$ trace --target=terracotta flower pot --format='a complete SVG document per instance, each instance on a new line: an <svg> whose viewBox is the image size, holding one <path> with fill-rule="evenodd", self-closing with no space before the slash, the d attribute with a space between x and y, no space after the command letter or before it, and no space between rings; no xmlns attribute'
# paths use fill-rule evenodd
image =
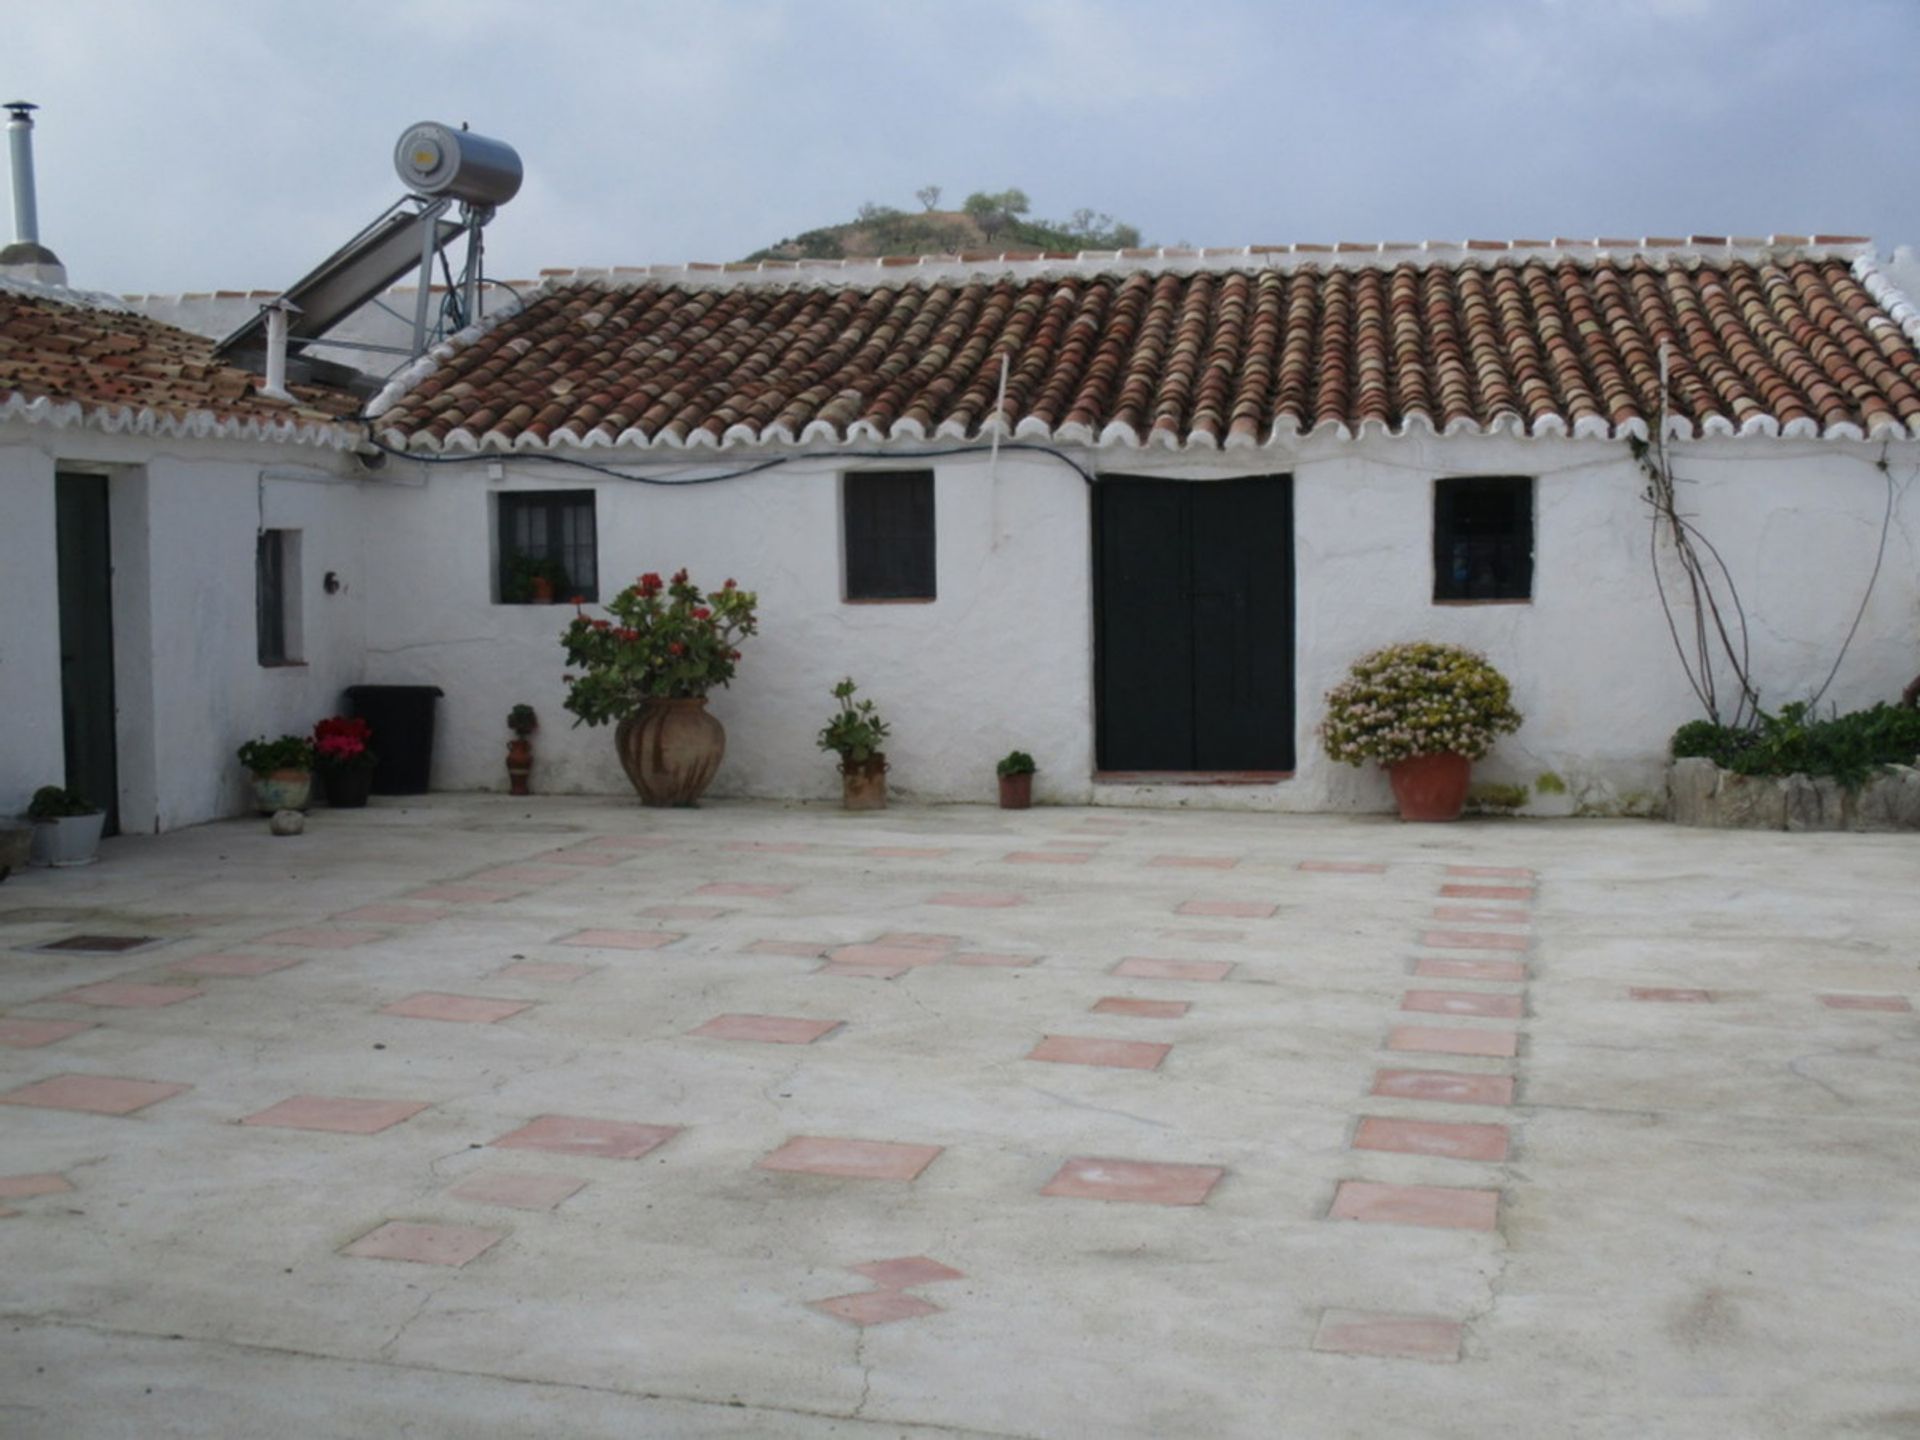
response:
<svg viewBox="0 0 1920 1440"><path fill-rule="evenodd" d="M614 733L620 759L643 804L658 807L684 807L693 805L711 782L724 757L726 740L723 725L706 711L706 697L647 699L639 710L620 720Z"/></svg>
<svg viewBox="0 0 1920 1440"><path fill-rule="evenodd" d="M889 767L883 754L876 754L863 761L844 760L839 768L843 778L843 807L848 810L885 810L887 803L886 773Z"/></svg>
<svg viewBox="0 0 1920 1440"><path fill-rule="evenodd" d="M1001 809L1022 810L1030 808L1033 777L1032 771L998 776L999 804Z"/></svg>
<svg viewBox="0 0 1920 1440"><path fill-rule="evenodd" d="M533 762L532 744L523 735L509 741L506 756L506 767L510 781L510 794L514 796L525 796L529 794L529 777Z"/></svg>
<svg viewBox="0 0 1920 1440"><path fill-rule="evenodd" d="M1471 762L1467 757L1452 752L1418 756L1388 765L1386 769L1402 820L1424 822L1456 820L1462 812L1469 785Z"/></svg>

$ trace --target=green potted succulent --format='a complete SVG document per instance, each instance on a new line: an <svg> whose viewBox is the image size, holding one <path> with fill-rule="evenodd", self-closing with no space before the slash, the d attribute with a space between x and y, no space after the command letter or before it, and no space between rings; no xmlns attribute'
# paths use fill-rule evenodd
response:
<svg viewBox="0 0 1920 1440"><path fill-rule="evenodd" d="M1472 762L1486 755L1498 737L1518 729L1523 717L1512 707L1510 683L1484 656L1458 646L1427 641L1388 646L1353 662L1347 679L1328 692L1319 735L1330 758L1357 766L1372 761L1385 766L1403 820L1451 820L1459 817L1466 798Z"/></svg>
<svg viewBox="0 0 1920 1440"><path fill-rule="evenodd" d="M29 862L34 865L63 867L85 865L94 861L105 818L104 810L75 790L49 785L38 788L31 799L25 816L33 826Z"/></svg>
<svg viewBox="0 0 1920 1440"><path fill-rule="evenodd" d="M313 735L314 766L320 777L328 806L335 808L363 808L367 803L378 756L369 748L372 734L368 721L360 717L332 716L317 723Z"/></svg>
<svg viewBox="0 0 1920 1440"><path fill-rule="evenodd" d="M848 677L834 686L832 693L840 705L817 736L817 748L839 754L843 786L843 806L849 810L885 809L887 801L886 776L889 768L882 747L891 731L872 700L853 701L858 686Z"/></svg>
<svg viewBox="0 0 1920 1440"><path fill-rule="evenodd" d="M511 796L525 796L529 794L529 777L533 762L533 752L529 736L538 726L537 714L531 705L519 703L511 708L507 717L507 726L515 737L507 743L506 768L509 775Z"/></svg>
<svg viewBox="0 0 1920 1440"><path fill-rule="evenodd" d="M284 735L275 740L251 739L239 748L237 756L253 777L253 796L256 809L264 815L286 809L305 811L311 799L314 750L312 742L304 736Z"/></svg>
<svg viewBox="0 0 1920 1440"><path fill-rule="evenodd" d="M998 780L1000 809L1023 810L1030 808L1033 777L1038 768L1032 756L1024 751L1014 750L997 762L996 769Z"/></svg>

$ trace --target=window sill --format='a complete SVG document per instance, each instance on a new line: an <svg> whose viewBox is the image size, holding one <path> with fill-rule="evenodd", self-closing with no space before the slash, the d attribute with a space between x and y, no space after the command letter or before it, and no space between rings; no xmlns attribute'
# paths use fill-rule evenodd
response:
<svg viewBox="0 0 1920 1440"><path fill-rule="evenodd" d="M259 667L268 670L303 670L309 667L307 661L294 659L286 659L271 661L259 661Z"/></svg>
<svg viewBox="0 0 1920 1440"><path fill-rule="evenodd" d="M885 597L863 598L845 597L841 603L848 605L871 606L902 605L923 605L935 603L937 596L916 596L914 597Z"/></svg>
<svg viewBox="0 0 1920 1440"><path fill-rule="evenodd" d="M1434 599L1431 603L1436 606L1457 607L1501 606L1526 606L1532 603L1532 597L1520 597L1516 598L1484 598Z"/></svg>
<svg viewBox="0 0 1920 1440"><path fill-rule="evenodd" d="M1271 785L1294 778L1295 772L1291 770L1275 771L1095 771L1092 777L1094 784L1180 786Z"/></svg>

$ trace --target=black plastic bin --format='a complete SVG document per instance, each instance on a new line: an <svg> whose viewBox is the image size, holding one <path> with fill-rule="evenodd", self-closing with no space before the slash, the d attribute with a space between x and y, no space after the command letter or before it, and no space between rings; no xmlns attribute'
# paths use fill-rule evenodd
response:
<svg viewBox="0 0 1920 1440"><path fill-rule="evenodd" d="M436 701L444 693L439 687L426 685L355 685L344 691L354 715L367 721L371 731L371 748L378 758L372 779L371 792L382 795L426 794L430 787Z"/></svg>

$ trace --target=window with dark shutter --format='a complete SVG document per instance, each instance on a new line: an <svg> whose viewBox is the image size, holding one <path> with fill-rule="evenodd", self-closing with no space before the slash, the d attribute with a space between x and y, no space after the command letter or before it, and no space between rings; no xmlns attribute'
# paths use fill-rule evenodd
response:
<svg viewBox="0 0 1920 1440"><path fill-rule="evenodd" d="M594 491L501 492L496 495L498 548L497 594L501 604L535 604L597 599L597 539Z"/></svg>
<svg viewBox="0 0 1920 1440"><path fill-rule="evenodd" d="M1465 477L1436 480L1434 495L1434 601L1530 600L1533 568L1533 481L1527 477Z"/></svg>
<svg viewBox="0 0 1920 1440"><path fill-rule="evenodd" d="M258 663L263 666L285 665L289 660L286 618L286 549L285 532L278 530L259 531L256 540L256 626Z"/></svg>
<svg viewBox="0 0 1920 1440"><path fill-rule="evenodd" d="M936 597L934 479L931 471L856 472L844 476L843 501L845 553L845 598L849 601L880 600L930 600Z"/></svg>

